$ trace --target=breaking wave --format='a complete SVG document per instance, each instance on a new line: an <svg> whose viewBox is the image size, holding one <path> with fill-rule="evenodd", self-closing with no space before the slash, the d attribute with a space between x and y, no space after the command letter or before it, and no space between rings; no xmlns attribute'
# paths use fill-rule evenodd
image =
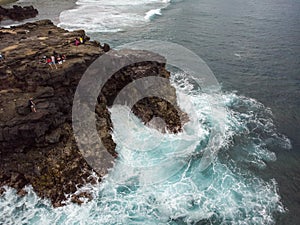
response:
<svg viewBox="0 0 300 225"><path fill-rule="evenodd" d="M64 11L60 15L60 21L59 26L70 30L83 29L89 32L118 32L126 30L128 28L143 26L144 25L158 15L162 15L162 9L165 9L169 5L171 1L165 0L119 0L115 1L103 0L78 0L76 3L77 7L76 8Z"/></svg>
<svg viewBox="0 0 300 225"><path fill-rule="evenodd" d="M272 111L256 100L233 93L203 93L187 80L184 74L178 73L172 75L172 83L176 88L180 107L189 114L190 120L184 127L184 131L179 134L162 133L145 125L131 113L129 109L124 106L115 105L110 109L114 126L113 137L116 143L119 156L114 166L101 184L85 187L93 194L94 199L80 206L70 203L60 208L53 208L50 202L37 197L30 187L27 187L28 195L21 197L17 196L15 190L8 188L4 195L0 199L1 223L6 224L134 224L194 224L198 223L205 224L275 224L274 214L282 213L286 210L280 200L277 183L274 179L263 179L256 173L267 167L267 162L276 161L276 154L270 150L276 146L285 149L291 148L290 141L284 136L278 133L272 119ZM217 146L219 153L213 162L206 170L202 170L200 164L203 152L209 140L211 130L216 123L223 124L224 129L219 132L222 139L222 146ZM225 107L226 111L226 117L211 112L220 106Z"/></svg>

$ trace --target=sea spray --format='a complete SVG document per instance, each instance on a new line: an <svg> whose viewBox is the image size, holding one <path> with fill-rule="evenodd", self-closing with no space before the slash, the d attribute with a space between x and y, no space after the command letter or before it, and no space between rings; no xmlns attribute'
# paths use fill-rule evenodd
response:
<svg viewBox="0 0 300 225"><path fill-rule="evenodd" d="M184 131L178 135L157 132L154 128L147 127L124 106L115 106L111 109L114 126L113 136L120 156L116 161L115 166L105 178L103 182L94 186L90 189L95 197L92 201L85 203L81 206L68 202L66 206L54 209L47 200L41 200L30 188L26 188L29 194L20 198L13 189L9 188L0 199L1 223L6 224L26 223L31 224L73 224L77 223L94 224L193 224L200 222L207 224L274 224L274 213L281 213L286 211L281 203L276 180L263 180L253 171L253 167L261 170L266 166L265 162L277 160L275 154L268 149L272 144L290 147L286 138L277 132L272 120L271 111L255 100L232 93L216 93L212 95L204 93L194 87L183 74L172 74L172 83L176 88L180 107L189 113L192 106L193 112L191 119L184 127ZM214 123L224 123L223 140L219 153L211 165L203 172L200 165L203 149L207 146L210 131ZM226 106L226 117L212 118L210 112L219 105ZM130 139L123 139L130 132Z"/></svg>
<svg viewBox="0 0 300 225"><path fill-rule="evenodd" d="M146 21L149 21L153 18L158 15L163 15L161 14L161 10L160 8L158 9L154 9L150 10L147 12L146 13L144 17Z"/></svg>

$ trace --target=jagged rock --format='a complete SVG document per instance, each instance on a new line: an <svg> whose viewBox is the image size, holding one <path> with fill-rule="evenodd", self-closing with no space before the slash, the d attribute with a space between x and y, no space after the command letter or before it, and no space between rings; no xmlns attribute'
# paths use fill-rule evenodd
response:
<svg viewBox="0 0 300 225"><path fill-rule="evenodd" d="M6 18L8 18L12 20L20 21L26 19L36 17L38 14L38 10L36 9L32 6L27 6L23 7L15 5L13 5L13 8L5 8L1 6L0 7L0 21Z"/></svg>
<svg viewBox="0 0 300 225"><path fill-rule="evenodd" d="M49 19L14 27L0 29L0 46L1 52L6 58L0 62L0 91L0 186L7 185L14 187L22 194L21 189L27 184L31 184L38 196L50 198L54 206L61 206L66 194L76 192L76 186L90 181L92 169L81 155L74 138L72 126L72 106L75 91L82 76L86 70L100 55L104 54L104 49L99 48L99 42L88 41L83 30L70 32L55 26ZM165 60L159 55L161 63L152 61L134 63L121 69L109 79L99 94L96 108L86 105L87 110L94 110L96 114L96 127L106 149L112 156L117 157L116 146L111 136L112 122L107 107L111 105L120 90L133 81L143 77L154 76L168 79L170 75L165 68ZM174 88L170 88L164 93L170 97L170 102L160 99L145 98L134 105L133 112L147 124L154 117L161 117L166 123L166 129L175 132L180 132L181 126L180 115L185 114L176 108L176 94ZM43 56L51 56L54 51L67 56L67 60L56 69L42 62ZM145 58L153 53L142 51L127 50L122 52L109 50L110 54L125 55L124 60L133 59L141 56ZM73 45L76 37L85 37L85 43L78 46ZM37 112L31 112L28 101L32 96ZM72 201L80 203L80 198L74 196ZM94 157L95 151L90 151L90 157ZM105 173L99 172L99 181ZM103 162L104 165L111 166L110 162Z"/></svg>
<svg viewBox="0 0 300 225"><path fill-rule="evenodd" d="M62 133L60 128L57 129L53 131L48 135L45 136L45 141L51 144L58 143L60 140L60 136L61 138Z"/></svg>

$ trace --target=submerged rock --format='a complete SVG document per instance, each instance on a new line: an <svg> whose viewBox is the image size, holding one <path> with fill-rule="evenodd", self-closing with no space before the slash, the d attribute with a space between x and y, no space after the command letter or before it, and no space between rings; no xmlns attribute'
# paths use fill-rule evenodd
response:
<svg viewBox="0 0 300 225"><path fill-rule="evenodd" d="M98 173L98 179L91 175L93 170L83 157L78 149L74 136L72 126L72 107L75 90L86 69L106 50L99 48L100 42L89 41L83 30L70 32L55 26L49 19L10 28L0 28L0 34L1 40L0 51L4 58L0 63L0 156L1 160L0 169L0 186L8 185L17 189L20 193L25 194L21 190L25 185L30 184L39 196L51 199L54 206L61 206L66 198L65 194L75 193L78 185L97 182L106 172ZM119 92L129 83L142 77L155 76L169 78L170 74L165 68L165 62L158 62L149 61L145 62L134 63L121 69L109 79L99 94L98 101L95 109L87 106L90 110L96 111L96 127L103 144L108 152L117 158L116 145L111 137L112 124L108 109ZM176 107L176 96L175 89L169 88L166 94L170 96L171 102L157 98L145 98L133 105L133 112L147 124L154 117L161 117L166 123L166 129L172 132L179 132L182 126L181 115L186 115ZM44 56L49 57L57 54L66 56L66 60L61 64L57 64L57 69L44 62ZM121 54L131 57L152 53L141 51L127 50ZM73 40L78 37L84 37L86 43L75 46ZM36 112L32 112L27 101L32 97L35 104ZM80 196L73 195L71 201L81 203ZM100 162L108 167L113 165L109 162ZM87 138L87 146L91 144ZM94 152L89 156L94 157ZM84 196L90 196L87 192Z"/></svg>

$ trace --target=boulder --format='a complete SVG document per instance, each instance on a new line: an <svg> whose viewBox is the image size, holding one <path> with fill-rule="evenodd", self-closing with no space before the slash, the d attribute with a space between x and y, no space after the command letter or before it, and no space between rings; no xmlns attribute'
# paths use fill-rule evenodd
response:
<svg viewBox="0 0 300 225"><path fill-rule="evenodd" d="M5 8L1 6L0 7L0 21L6 18L17 21L19 21L30 18L36 17L38 14L38 10L36 9L32 6L26 6L22 7L17 5L13 5L13 8Z"/></svg>

